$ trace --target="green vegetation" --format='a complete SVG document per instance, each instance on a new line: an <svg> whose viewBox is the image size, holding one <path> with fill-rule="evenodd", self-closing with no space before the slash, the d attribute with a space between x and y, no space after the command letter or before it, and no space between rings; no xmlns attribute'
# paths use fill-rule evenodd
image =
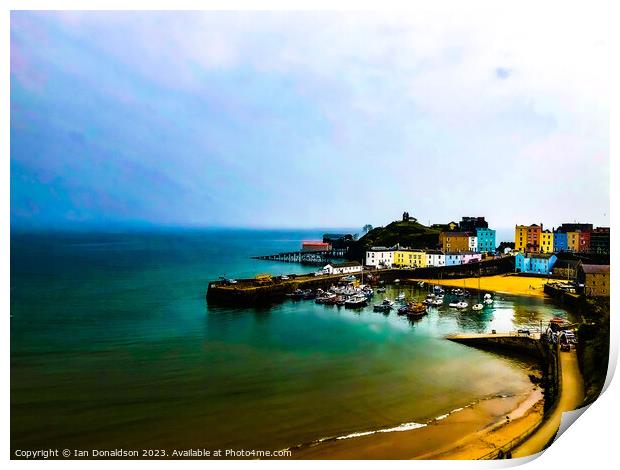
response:
<svg viewBox="0 0 620 470"><path fill-rule="evenodd" d="M585 392L584 405L591 404L600 394L604 385L607 373L609 358L610 326L609 319L610 309L609 298L605 299L587 300L582 312L584 323L578 328L578 344L577 351L579 363L584 380Z"/></svg>
<svg viewBox="0 0 620 470"><path fill-rule="evenodd" d="M381 246L390 247L399 244L402 246L413 248L434 248L438 246L439 242L439 230L433 229L413 221L395 221L384 227L376 227L371 230L349 247L349 258L360 261L363 260L366 251L374 246Z"/></svg>

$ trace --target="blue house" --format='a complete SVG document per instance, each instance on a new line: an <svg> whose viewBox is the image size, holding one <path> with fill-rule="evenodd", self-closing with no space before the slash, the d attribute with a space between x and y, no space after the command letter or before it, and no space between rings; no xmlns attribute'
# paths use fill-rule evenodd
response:
<svg viewBox="0 0 620 470"><path fill-rule="evenodd" d="M496 231L492 229L486 228L476 228L477 238L477 251L482 253L487 252L496 252Z"/></svg>
<svg viewBox="0 0 620 470"><path fill-rule="evenodd" d="M455 265L460 265L461 263L461 258L460 254L456 253L446 253L445 256L445 264L446 266Z"/></svg>
<svg viewBox="0 0 620 470"><path fill-rule="evenodd" d="M545 275L549 275L557 259L556 255L543 253L526 253L528 254L518 253L515 257L515 270L518 272Z"/></svg>
<svg viewBox="0 0 620 470"><path fill-rule="evenodd" d="M561 230L553 231L553 248L554 252L568 251L568 240L567 233Z"/></svg>

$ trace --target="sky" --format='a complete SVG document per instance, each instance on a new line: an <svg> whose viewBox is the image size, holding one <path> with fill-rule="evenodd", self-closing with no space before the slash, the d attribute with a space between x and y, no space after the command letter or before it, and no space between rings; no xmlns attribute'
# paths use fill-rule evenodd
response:
<svg viewBox="0 0 620 470"><path fill-rule="evenodd" d="M608 47L595 11L525 11L503 4L496 10L421 10L406 12L11 12L11 225L18 228L153 225L260 227L350 227L388 224L405 210L425 224L458 220L463 216L485 216L493 228L509 228L517 224L544 223L546 227L577 221L609 226L609 132L607 96Z"/></svg>

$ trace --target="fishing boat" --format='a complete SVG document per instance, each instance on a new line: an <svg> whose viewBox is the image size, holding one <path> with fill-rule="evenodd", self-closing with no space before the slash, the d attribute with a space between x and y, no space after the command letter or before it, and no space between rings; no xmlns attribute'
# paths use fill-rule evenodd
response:
<svg viewBox="0 0 620 470"><path fill-rule="evenodd" d="M418 318L423 316L427 314L428 313L427 306L421 303L415 303L417 304L409 303L407 307L408 311L407 309L406 315L410 318Z"/></svg>
<svg viewBox="0 0 620 470"><path fill-rule="evenodd" d="M345 302L345 308L358 308L363 307L367 305L367 299L365 295L361 294L357 294L348 298Z"/></svg>
<svg viewBox="0 0 620 470"><path fill-rule="evenodd" d="M380 304L375 304L373 308L374 311L379 312L388 312L392 309L394 305L394 301L388 299L384 299Z"/></svg>
<svg viewBox="0 0 620 470"><path fill-rule="evenodd" d="M400 292L402 293L399 293L396 300L400 302L405 301L405 299L406 297L404 292Z"/></svg>
<svg viewBox="0 0 620 470"><path fill-rule="evenodd" d="M304 291L301 289L294 289L296 290L291 293L286 294L287 297L297 300L300 299L302 299L304 295Z"/></svg>
<svg viewBox="0 0 620 470"><path fill-rule="evenodd" d="M342 295L338 295L336 299L336 305L339 306L344 306L346 301L346 297Z"/></svg>
<svg viewBox="0 0 620 470"><path fill-rule="evenodd" d="M320 304L328 304L335 300L337 296L336 294L323 294L315 299L315 303Z"/></svg>

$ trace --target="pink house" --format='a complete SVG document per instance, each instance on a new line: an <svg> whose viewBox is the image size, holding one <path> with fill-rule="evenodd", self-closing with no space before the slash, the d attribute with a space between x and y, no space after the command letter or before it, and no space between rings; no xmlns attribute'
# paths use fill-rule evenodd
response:
<svg viewBox="0 0 620 470"><path fill-rule="evenodd" d="M481 261L482 255L481 253L467 252L463 252L459 254L460 260L460 264L467 264L471 262L477 262Z"/></svg>

